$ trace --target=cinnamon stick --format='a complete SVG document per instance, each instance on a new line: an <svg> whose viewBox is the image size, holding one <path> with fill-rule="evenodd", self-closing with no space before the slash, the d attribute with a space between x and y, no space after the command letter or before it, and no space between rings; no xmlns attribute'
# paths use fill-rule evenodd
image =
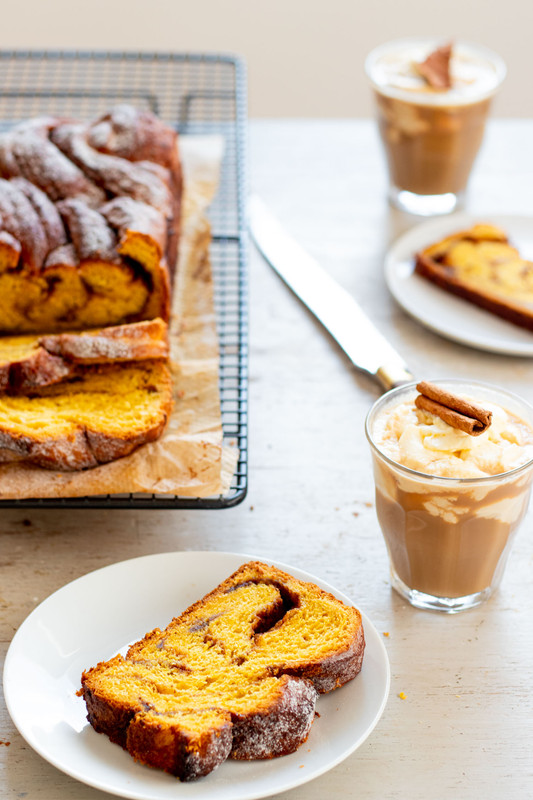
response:
<svg viewBox="0 0 533 800"><path fill-rule="evenodd" d="M489 428L492 418L492 412L458 396L449 391L429 382L424 381L417 384L416 388L420 393L415 399L415 405L419 408L434 414L451 426L474 436L480 435Z"/></svg>
<svg viewBox="0 0 533 800"><path fill-rule="evenodd" d="M417 62L415 66L418 72L432 88L444 90L451 87L450 61L453 44L449 43L438 48L427 56L423 62Z"/></svg>

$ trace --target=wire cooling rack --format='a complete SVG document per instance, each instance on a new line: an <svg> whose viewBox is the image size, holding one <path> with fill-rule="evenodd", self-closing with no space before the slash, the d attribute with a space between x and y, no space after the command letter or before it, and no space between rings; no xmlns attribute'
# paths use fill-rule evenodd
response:
<svg viewBox="0 0 533 800"><path fill-rule="evenodd" d="M71 51L0 51L0 127L5 128L30 117L52 115L90 119L117 103L126 102L152 111L183 134L222 134L226 142L219 190L210 210L213 237L212 260L215 289L215 303L220 353L220 391L224 442L239 447L239 460L229 492L222 496L201 499L165 495L129 494L68 498L0 501L0 507L129 508L171 509L176 508L222 508L236 505L245 498L247 487L247 243L245 215L246 171L246 81L244 63L234 56L211 54L136 53Z"/></svg>

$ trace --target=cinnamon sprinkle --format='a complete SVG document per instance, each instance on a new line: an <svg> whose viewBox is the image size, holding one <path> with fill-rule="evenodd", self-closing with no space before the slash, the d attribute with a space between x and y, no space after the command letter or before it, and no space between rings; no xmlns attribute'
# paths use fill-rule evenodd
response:
<svg viewBox="0 0 533 800"><path fill-rule="evenodd" d="M479 435L487 430L492 420L492 412L458 396L449 391L429 382L424 381L417 384L416 388L420 393L415 399L416 407L434 414L453 427L474 436Z"/></svg>

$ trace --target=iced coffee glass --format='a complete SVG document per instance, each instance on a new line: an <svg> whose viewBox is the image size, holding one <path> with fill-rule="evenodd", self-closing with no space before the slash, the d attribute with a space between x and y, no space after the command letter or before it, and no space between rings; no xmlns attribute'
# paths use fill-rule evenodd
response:
<svg viewBox="0 0 533 800"><path fill-rule="evenodd" d="M492 99L505 77L506 69L503 60L493 52L482 47L464 43L454 43L450 65L451 86L447 89L433 89L418 72L416 66L442 43L429 40L410 39L391 42L374 49L366 59L365 68L375 95L379 128L387 160L390 181L389 198L393 205L409 213L426 216L451 212L461 206L472 167L482 141L487 116Z"/></svg>
<svg viewBox="0 0 533 800"><path fill-rule="evenodd" d="M471 398L493 410L493 432L489 438L490 429L474 441L456 440L456 431L445 423L427 426L414 408L415 384L408 384L385 394L372 407L366 421L366 433L372 451L376 496L376 512L388 551L392 586L415 607L452 613L475 607L490 597L500 582L515 534L528 506L533 470L533 408L516 396L486 384L439 381L438 385ZM414 416L423 423L412 426Z"/></svg>

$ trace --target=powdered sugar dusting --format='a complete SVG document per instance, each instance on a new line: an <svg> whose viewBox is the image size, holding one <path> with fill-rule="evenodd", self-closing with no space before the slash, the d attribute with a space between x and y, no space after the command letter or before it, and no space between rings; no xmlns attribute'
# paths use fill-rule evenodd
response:
<svg viewBox="0 0 533 800"><path fill-rule="evenodd" d="M40 269L46 256L48 248L46 235L37 213L28 199L11 181L0 179L0 209L3 227L20 242L22 250L22 258L32 269Z"/></svg>
<svg viewBox="0 0 533 800"><path fill-rule="evenodd" d="M180 173L174 131L152 114L128 105L117 105L110 112L88 127L87 140L90 146L103 152L133 161L143 161L154 162L176 172L176 176Z"/></svg>
<svg viewBox="0 0 533 800"><path fill-rule="evenodd" d="M317 692L309 681L286 676L280 680L280 700L267 714L261 713L251 714L234 723L233 736L232 758L244 760L281 756L295 751L306 739L314 719L315 705L318 696Z"/></svg>
<svg viewBox="0 0 533 800"><path fill-rule="evenodd" d="M105 193L86 178L81 170L56 147L48 138L50 126L58 121L45 120L24 123L15 129L0 136L0 153L4 153L2 167L8 177L21 175L44 191L54 201L71 196L84 196L90 204L101 202L105 199Z"/></svg>
<svg viewBox="0 0 533 800"><path fill-rule="evenodd" d="M14 178L9 182L25 195L31 203L37 214L47 237L47 253L55 248L66 244L66 234L59 214L54 204L44 192L25 178Z"/></svg>
<svg viewBox="0 0 533 800"><path fill-rule="evenodd" d="M163 251L166 238L167 224L165 217L159 210L146 203L135 200L130 197L118 197L101 207L100 211L111 225L118 230L121 236L130 230L148 235L156 241Z"/></svg>
<svg viewBox="0 0 533 800"><path fill-rule="evenodd" d="M89 363L96 362L103 363L117 361L138 361L156 358L161 359L168 357L168 327L161 319L152 320L79 333L62 334L40 337L39 343L50 352L76 362Z"/></svg>
<svg viewBox="0 0 533 800"><path fill-rule="evenodd" d="M145 166L143 162L131 162L119 157L102 153L90 147L86 139L87 129L85 125L72 123L57 126L51 133L52 141L90 177L109 192L115 195L126 195L168 211L171 206L171 198L169 188L163 181L160 173L156 174L152 167Z"/></svg>
<svg viewBox="0 0 533 800"><path fill-rule="evenodd" d="M73 198L58 202L58 208L64 219L75 247L80 261L93 259L113 261L117 261L116 244L116 237L103 216L97 211L90 208L80 200Z"/></svg>
<svg viewBox="0 0 533 800"><path fill-rule="evenodd" d="M122 104L91 126L55 118L40 118L28 121L0 135L0 176L6 179L0 187L1 270L20 270L21 284L28 285L28 295L23 304L15 300L6 321L0 320L0 331L19 333L45 329L54 330L120 323L157 315L168 317L168 264L175 264L181 187L176 133L152 114ZM111 290L112 274L106 275L94 261L115 264L122 269L116 301ZM42 270L45 283L35 283L35 271ZM151 259L148 269L143 258Z"/></svg>

